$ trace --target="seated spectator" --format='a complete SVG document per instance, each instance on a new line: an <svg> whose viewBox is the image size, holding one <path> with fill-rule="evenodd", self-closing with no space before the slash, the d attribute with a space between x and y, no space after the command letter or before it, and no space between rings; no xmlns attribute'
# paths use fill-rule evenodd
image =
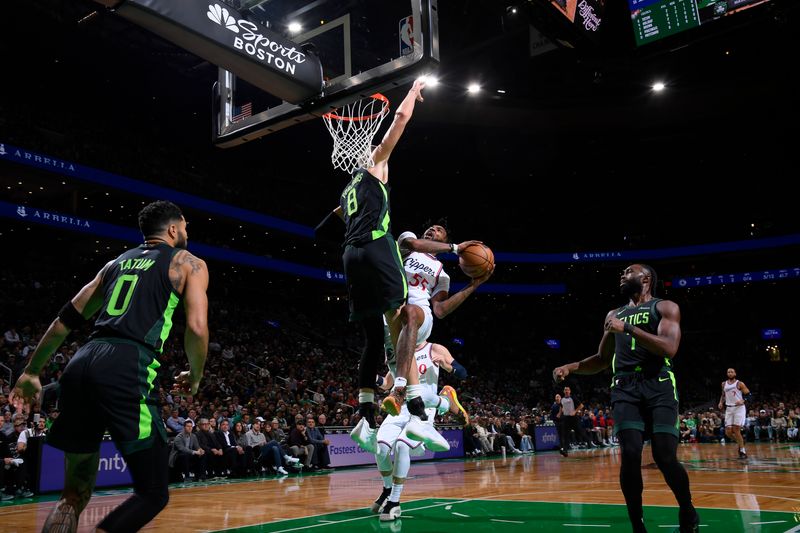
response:
<svg viewBox="0 0 800 533"><path fill-rule="evenodd" d="M183 481L188 481L190 477L190 470L194 475L196 481L201 481L205 479L206 463L205 451L200 447L198 439L192 430L194 426L191 420L187 419L184 423L183 431L175 437L173 444L173 450L170 456L170 466L175 466L179 469L183 476Z"/></svg>
<svg viewBox="0 0 800 533"><path fill-rule="evenodd" d="M313 417L308 417L306 421L306 431L309 440L314 447L316 460L315 465L321 468L328 468L330 464L330 458L328 450L328 446L330 442L323 434L320 429L316 427L315 421ZM320 419L324 419L324 415L320 415Z"/></svg>
<svg viewBox="0 0 800 533"><path fill-rule="evenodd" d="M800 408L798 408L793 411L789 410L789 415L787 419L787 439L791 441L798 440L798 430L800 427Z"/></svg>
<svg viewBox="0 0 800 533"><path fill-rule="evenodd" d="M755 429L755 440L760 442L762 433L766 430L768 436L768 440L772 442L773 438L774 430L772 426L772 420L771 418L765 409L761 409L757 418Z"/></svg>
<svg viewBox="0 0 800 533"><path fill-rule="evenodd" d="M206 418L199 418L199 429L196 433L199 445L204 452L206 459L206 474L215 477L220 477L224 475L226 470L222 445L218 442L216 434L211 429L210 424L210 420Z"/></svg>
<svg viewBox="0 0 800 533"><path fill-rule="evenodd" d="M686 422L686 420L681 420L679 428L680 440L681 443L686 443L690 442L692 438L691 431Z"/></svg>
<svg viewBox="0 0 800 533"><path fill-rule="evenodd" d="M246 468L246 465L244 448L238 444L235 434L230 431L230 424L227 419L223 419L219 426L221 427L217 432L217 440L220 444L223 452L224 462L224 468L228 474L236 477L242 476Z"/></svg>
<svg viewBox="0 0 800 533"><path fill-rule="evenodd" d="M779 408L776 415L771 420L771 425L773 429L776 442L785 442L787 438L787 429L788 423L783 410Z"/></svg>
<svg viewBox="0 0 800 533"><path fill-rule="evenodd" d="M10 411L5 411L3 414L3 422L1 427L0 425L0 433L4 436L9 437L14 431L14 425L12 421L12 415Z"/></svg>
<svg viewBox="0 0 800 533"><path fill-rule="evenodd" d="M305 467L311 469L314 458L315 450L314 446L310 441L304 421L301 419L296 421L295 428L291 430L288 441L289 450L293 456L302 460Z"/></svg>
<svg viewBox="0 0 800 533"><path fill-rule="evenodd" d="M171 416L166 421L166 426L169 434L173 435L177 435L183 430L185 419L179 416L179 411L175 407L171 412Z"/></svg>

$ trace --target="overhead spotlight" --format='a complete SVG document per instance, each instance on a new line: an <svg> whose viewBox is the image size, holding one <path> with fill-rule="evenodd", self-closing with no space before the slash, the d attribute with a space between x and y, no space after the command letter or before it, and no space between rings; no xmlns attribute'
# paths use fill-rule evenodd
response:
<svg viewBox="0 0 800 533"><path fill-rule="evenodd" d="M468 92L472 94L478 93L481 89L480 85L476 83L473 83L468 86Z"/></svg>
<svg viewBox="0 0 800 533"><path fill-rule="evenodd" d="M660 92L664 90L666 86L663 82L657 82L652 85L652 90L655 92Z"/></svg>
<svg viewBox="0 0 800 533"><path fill-rule="evenodd" d="M438 85L438 80L435 76L429 75L423 75L418 78L418 81L425 83L429 88Z"/></svg>
<svg viewBox="0 0 800 533"><path fill-rule="evenodd" d="M518 10L518 9L516 6L512 5L506 7L506 13L510 15L514 15L517 14Z"/></svg>
<svg viewBox="0 0 800 533"><path fill-rule="evenodd" d="M505 94L506 92L505 90L499 89L498 88L497 93L501 94Z"/></svg>
<svg viewBox="0 0 800 533"><path fill-rule="evenodd" d="M302 25L298 22L291 22L288 26L289 33L296 34L302 31Z"/></svg>

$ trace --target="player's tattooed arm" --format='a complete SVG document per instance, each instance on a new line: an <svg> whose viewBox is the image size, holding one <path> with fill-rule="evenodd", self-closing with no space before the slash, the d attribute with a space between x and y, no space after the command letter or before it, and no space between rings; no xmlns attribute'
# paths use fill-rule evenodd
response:
<svg viewBox="0 0 800 533"><path fill-rule="evenodd" d="M199 273L204 267L204 262L185 250L181 250L173 257L169 273L170 280L176 292L181 293L184 285L185 279L187 275L193 275Z"/></svg>

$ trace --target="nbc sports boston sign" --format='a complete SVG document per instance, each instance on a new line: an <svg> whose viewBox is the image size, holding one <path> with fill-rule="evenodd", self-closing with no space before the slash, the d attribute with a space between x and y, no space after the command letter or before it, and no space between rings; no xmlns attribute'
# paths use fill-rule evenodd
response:
<svg viewBox="0 0 800 533"><path fill-rule="evenodd" d="M208 61L224 68L263 90L293 104L298 104L322 92L323 84L321 63L317 57L304 51L300 43L296 43L244 17L237 11L220 1L198 0L129 0L122 2L111 0L97 0L101 3L114 7L117 14L151 31Z"/></svg>

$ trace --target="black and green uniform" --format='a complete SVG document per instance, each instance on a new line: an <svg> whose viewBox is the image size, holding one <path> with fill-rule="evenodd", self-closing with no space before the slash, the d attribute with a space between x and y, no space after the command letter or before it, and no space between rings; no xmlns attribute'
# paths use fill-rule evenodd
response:
<svg viewBox="0 0 800 533"><path fill-rule="evenodd" d="M129 454L152 446L154 437L166 440L166 433L158 408L159 392L156 380L160 364L157 358L172 328L172 316L181 299L169 280L169 270L172 257L178 250L165 244L140 246L124 253L112 262L103 274L101 289L104 295L104 300L96 322L92 340L81 348L70 361L59 381L59 403L60 413L48 435L48 443L67 452L90 453L97 451L103 434L107 428L122 454Z"/></svg>
<svg viewBox="0 0 800 533"><path fill-rule="evenodd" d="M355 321L400 307L407 299L407 282L398 246L391 234L389 190L382 182L363 168L355 171L351 180L340 197L340 203L346 227L343 258L344 268L349 296L350 320Z"/></svg>
<svg viewBox="0 0 800 533"><path fill-rule="evenodd" d="M611 387L611 398L615 433L627 429L637 429L646 433L669 433L678 436L678 397L674 374L671 370L670 359L663 354L654 352L637 343L631 334L624 333L615 333L615 350L612 363L613 376ZM656 308L660 299L654 298L637 306L625 306L618 309L615 314L618 319L637 327L650 334L657 335L661 316Z"/></svg>

